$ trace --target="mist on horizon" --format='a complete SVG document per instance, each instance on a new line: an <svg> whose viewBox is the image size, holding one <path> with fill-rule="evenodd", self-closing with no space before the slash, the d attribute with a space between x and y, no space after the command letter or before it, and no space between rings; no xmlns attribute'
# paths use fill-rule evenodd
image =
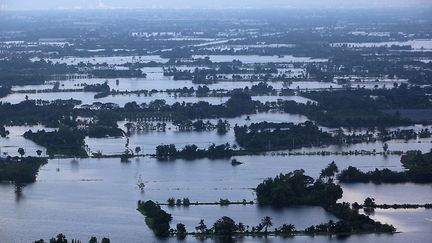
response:
<svg viewBox="0 0 432 243"><path fill-rule="evenodd" d="M362 1L352 0L310 0L306 1L302 0L238 0L234 1L226 0L220 0L216 1L208 0L55 0L40 0L36 1L32 0L0 0L0 7L3 9L16 9L20 10L33 9L109 9L124 8L128 9L139 8L168 8L172 9L179 8L201 8L210 9L233 8L361 8L412 7L432 7L432 2L427 0L414 0L410 1L402 0L366 0Z"/></svg>

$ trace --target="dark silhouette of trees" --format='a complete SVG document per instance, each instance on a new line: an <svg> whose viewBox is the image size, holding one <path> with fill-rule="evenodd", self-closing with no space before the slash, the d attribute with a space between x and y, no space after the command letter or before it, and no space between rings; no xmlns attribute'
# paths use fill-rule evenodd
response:
<svg viewBox="0 0 432 243"><path fill-rule="evenodd" d="M262 219L261 220L261 225L265 228L265 232L267 232L269 227L273 226L272 219L268 216L267 216Z"/></svg>
<svg viewBox="0 0 432 243"><path fill-rule="evenodd" d="M206 149L200 149L194 144L190 145L186 145L182 150L178 150L174 144L168 145L160 145L156 147L156 157L160 160L169 160L179 158L189 159L206 158L216 159L217 158L229 158L234 154L234 150L232 149L230 144L224 144L218 145L212 144Z"/></svg>
<svg viewBox="0 0 432 243"><path fill-rule="evenodd" d="M47 154L51 156L58 155L64 155L78 157L88 157L87 153L84 148L85 143L84 141L85 135L80 131L66 127L62 126L57 131L47 132L44 130L36 131L38 132L27 131L24 135L25 138L33 141L38 144L47 148Z"/></svg>
<svg viewBox="0 0 432 243"><path fill-rule="evenodd" d="M25 150L23 148L19 148L18 151L18 152L22 158L25 154Z"/></svg>
<svg viewBox="0 0 432 243"><path fill-rule="evenodd" d="M176 225L176 229L177 237L180 239L184 239L186 236L187 232L186 228L184 224L179 223Z"/></svg>
<svg viewBox="0 0 432 243"><path fill-rule="evenodd" d="M203 219L202 218L199 222L198 226L195 227L195 228L198 232L204 234L202 233L206 233L207 229L207 228L206 224L205 224Z"/></svg>
<svg viewBox="0 0 432 243"><path fill-rule="evenodd" d="M214 234L227 237L232 236L237 230L238 229L236 224L234 220L226 216L224 216L216 221L213 226L214 232Z"/></svg>
<svg viewBox="0 0 432 243"><path fill-rule="evenodd" d="M340 186L330 182L325 183L319 180L316 181L311 177L304 175L304 170L297 170L286 174L281 174L272 179L270 177L257 186L256 191L258 203L262 205L269 205L281 207L281 206L304 205L310 205L325 206L334 204L339 199L342 197L342 190Z"/></svg>
<svg viewBox="0 0 432 243"><path fill-rule="evenodd" d="M47 158L29 157L21 157L20 159L16 158L9 157L4 160L0 160L0 182L5 181L11 181L17 183L15 184L31 183L35 182L37 174L41 166L47 163Z"/></svg>
<svg viewBox="0 0 432 243"><path fill-rule="evenodd" d="M170 231L170 227L169 223L171 222L172 218L171 214L166 213L165 211L161 209L159 205L158 205L152 201L148 201L144 202L138 201L138 211L139 211L146 216L146 222L150 229L154 232L156 236L161 237L165 237L169 236Z"/></svg>
<svg viewBox="0 0 432 243"><path fill-rule="evenodd" d="M406 170L406 171L397 172L386 168L381 170L377 169L373 171L363 172L357 168L350 166L337 175L339 181L346 183L352 183L359 182L366 183L370 182L377 183L403 183L407 182L422 183L427 183L432 182L432 158L431 153L423 153L419 151L409 151L401 157L401 161Z"/></svg>
<svg viewBox="0 0 432 243"><path fill-rule="evenodd" d="M319 179L324 180L325 180L328 182L333 182L333 180L337 172L339 171L337 166L334 161L333 162L329 164L326 168L322 170L320 174Z"/></svg>
<svg viewBox="0 0 432 243"><path fill-rule="evenodd" d="M267 123L269 122L254 123L249 126L235 126L234 129L236 140L239 145L247 150L254 151L263 151L285 149L293 149L315 145L317 146L322 145L337 143L338 140L329 133L321 131L318 127L308 120L307 122L299 124L287 123Z"/></svg>
<svg viewBox="0 0 432 243"><path fill-rule="evenodd" d="M0 124L0 137L4 137L3 138L8 136L9 134L9 130L8 132L4 126Z"/></svg>

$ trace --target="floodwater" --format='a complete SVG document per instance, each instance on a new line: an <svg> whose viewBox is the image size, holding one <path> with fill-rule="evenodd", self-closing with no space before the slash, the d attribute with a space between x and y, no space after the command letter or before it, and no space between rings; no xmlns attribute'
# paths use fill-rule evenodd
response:
<svg viewBox="0 0 432 243"><path fill-rule="evenodd" d="M192 201L211 202L217 201L221 198L227 198L233 201L245 199L252 201L255 197L252 188L267 177L305 167L306 172L316 177L319 172L316 168L320 168L333 159L341 167L349 165L368 166L373 163L377 166L391 165L397 161L398 157L392 156L388 158L368 156L335 156L331 157L313 156L307 157L303 156L293 157L244 156L238 159L246 163L235 168L226 160L207 160L160 162L154 159L144 158L134 159L129 163L121 163L119 159L91 159L73 160L69 159L51 160L41 170L36 183L26 186L20 196L16 195L12 185L0 184L0 204L1 223L0 234L5 242L30 242L35 239L51 237L61 232L79 239L88 240L92 235L110 237L113 242L142 242L157 241L144 222L144 218L136 209L136 200L151 200L164 202L170 197L180 198L187 197ZM260 208L254 205L232 205L227 207L215 206L191 206L187 208L175 207L167 210L174 215L173 225L178 222L185 223L190 230L203 218L208 226L222 216L231 216L235 221L255 226L263 216L271 216L276 227L284 223L293 223L299 230L311 224L317 224L334 218L319 207L299 207L288 208L281 211L269 208ZM419 213L410 216L409 226L418 229L414 232L409 231L391 237L370 235L350 237L348 242L358 242L362 239L369 239L373 241L401 242L409 236L414 234L420 240L431 236L427 227L415 227L427 216ZM410 184L400 184L393 187L385 186L377 186L378 194L397 195L402 190L413 198L420 198L416 202L430 202L430 187ZM405 231L406 220L397 213L376 214L381 221L403 226L401 230ZM378 202L382 202L380 198L370 192L369 185L359 184L354 188L344 186L344 191L350 200L353 194L365 191L365 196L376 196ZM327 237L317 237L313 238L300 236L289 240L295 242L327 242L331 239ZM147 187L143 193L135 187L140 176ZM245 242L259 242L264 239L244 238ZM269 237L270 242L283 242L283 239ZM176 242L174 238L166 242ZM195 241L191 236L188 241Z"/></svg>
<svg viewBox="0 0 432 243"><path fill-rule="evenodd" d="M232 201L252 200L256 198L253 188L266 178L303 168L307 174L317 178L322 168L334 160L341 170L353 165L366 172L378 168L388 168L398 171L403 171L399 155L332 155L326 156L316 155L282 156L279 151L260 155L236 156L243 164L233 167L228 159L217 159L179 160L162 162L149 157L135 158L128 163L121 163L119 159L53 159L41 169L36 183L26 186L21 194L15 194L13 185L6 183L0 184L0 242L28 243L41 238L47 239L61 232L85 242L92 236L108 237L114 242L178 242L174 239L162 240L155 238L144 222L144 218L136 209L137 200L152 200L164 203L169 197L188 198L193 202L215 202L224 197ZM281 210L253 205L233 205L224 207L214 206L164 207L174 217L172 226L181 221L192 231L201 218L210 226L221 216L230 216L237 222L242 222L251 226L257 225L263 216L271 216L275 228L285 223L294 224L299 229L336 219L319 207L292 207ZM321 236L314 237L302 236L290 238L277 238L273 237L259 238L248 237L236 240L240 242L337 242L362 243L366 241L375 242L428 242L432 237L432 210L376 210L372 217L380 221L393 224L403 233L392 235L361 235L344 238ZM306 116L278 113L259 113L253 115L227 119L232 129L222 137L215 132L179 132L170 123L166 132L149 131L133 133L129 139L129 148L140 146L143 154L153 154L157 145L173 143L179 148L192 143L203 149L211 144L236 143L232 127L236 124L243 125L261 121L302 123L308 120ZM341 184L345 192L341 201L352 202L361 202L367 197L374 197L377 203L432 203L432 186L425 184L359 184ZM94 93L74 92L29 93L14 93L0 100L2 102L19 103L27 98L44 100L71 99L83 100L83 104L90 104L94 102L115 103L121 106L128 102L147 103L157 99L164 99L167 103L204 101L214 104L224 103L228 97L182 97L160 92L151 96L135 95L116 95L94 100ZM163 76L162 68L143 68L148 78L127 78L115 79L79 79L60 81L60 89L80 89L85 84L97 84L107 81L111 89L123 91L150 90L161 90L200 86L189 80L182 81ZM36 155L36 150L46 151L43 147L23 138L22 134L28 130L53 130L40 126L5 127L11 132L8 138L0 138L0 152L16 156L18 148L24 148L27 155ZM276 63L323 62L328 60L288 56L216 56L209 56L212 61L229 62L235 59L248 64L272 62ZM169 61L158 56L122 57L60 58L52 61L70 64L84 62L120 65L129 62ZM125 150L126 138L87 138L86 142L91 152L101 151L105 154L118 154ZM304 148L293 152L311 152L324 151L339 152L367 150L382 151L383 143L375 142L344 146L335 146ZM409 140L394 140L387 142L390 150L406 151L411 150L431 151L432 139ZM318 89L343 88L337 84L312 81L290 83L268 82L276 89L288 88L295 89ZM208 85L210 89L222 89L229 90L251 86L257 82L238 81L234 82L220 82ZM311 100L298 96L253 96L254 100L265 102L281 99L305 103ZM54 81L41 85L15 86L13 91L53 89ZM141 177L146 186L144 192L139 191L136 185ZM358 83L370 88L379 83ZM185 242L201 242L191 236ZM417 42L415 49L430 42ZM120 127L125 130L123 122L119 122ZM216 123L218 119L212 119L211 123ZM424 127L413 126L417 130ZM194 56L201 59L206 56Z"/></svg>

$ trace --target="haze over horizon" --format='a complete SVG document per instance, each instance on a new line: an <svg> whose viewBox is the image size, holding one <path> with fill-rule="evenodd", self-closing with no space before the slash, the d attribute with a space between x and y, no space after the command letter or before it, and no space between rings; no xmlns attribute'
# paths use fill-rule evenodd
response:
<svg viewBox="0 0 432 243"><path fill-rule="evenodd" d="M366 0L362 1L348 0L309 0L306 2L303 0L269 0L264 2L257 0L238 0L236 1L222 0L215 1L207 0L119 0L40 0L36 1L32 0L0 0L0 5L1 9L21 10L44 9L120 9L144 8L142 9L156 8L183 9L187 8L198 9L202 8L207 9L240 8L385 8L389 7L393 8L414 7L432 7L432 1L424 0L413 0L408 2L404 0Z"/></svg>

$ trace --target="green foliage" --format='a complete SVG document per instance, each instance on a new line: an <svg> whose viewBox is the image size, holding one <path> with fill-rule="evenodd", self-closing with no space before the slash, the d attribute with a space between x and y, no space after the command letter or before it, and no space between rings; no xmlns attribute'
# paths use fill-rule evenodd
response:
<svg viewBox="0 0 432 243"><path fill-rule="evenodd" d="M24 137L33 141L38 144L47 148L47 154L51 156L56 155L62 155L80 157L88 157L87 153L84 148L85 143L84 141L85 135L81 132L77 130L62 126L58 131L46 132L45 130L41 130L34 133L31 130L24 133Z"/></svg>
<svg viewBox="0 0 432 243"><path fill-rule="evenodd" d="M0 160L0 181L10 181L14 182L18 184L23 183L31 183L35 182L37 174L41 166L47 163L47 158L28 157L24 158L17 159L19 158L12 158L10 157L5 160Z"/></svg>
<svg viewBox="0 0 432 243"><path fill-rule="evenodd" d="M4 126L0 124L0 137L4 137L3 138L8 136L9 135L9 131L6 130Z"/></svg>
<svg viewBox="0 0 432 243"><path fill-rule="evenodd" d="M367 172L363 172L357 168L350 165L348 168L342 171L338 176L338 181L345 183L352 183L359 182L366 183L370 182L377 183L400 183L407 182L410 180L407 176L406 172L398 172L392 171L386 168L381 170L377 169Z"/></svg>
<svg viewBox="0 0 432 243"><path fill-rule="evenodd" d="M65 235L61 233L55 238L51 238L49 242L50 243L68 243L68 242Z"/></svg>
<svg viewBox="0 0 432 243"><path fill-rule="evenodd" d="M187 232L186 228L184 224L178 223L176 226L177 237L181 239L184 239L187 233Z"/></svg>
<svg viewBox="0 0 432 243"><path fill-rule="evenodd" d="M308 147L314 145L319 145L336 143L338 141L329 133L323 132L315 125L312 122L308 121L302 124L284 123L270 123L264 122L251 124L249 127L245 126L238 126L234 127L235 135L237 143L242 147L248 150L255 151L263 151L285 149L292 149L304 147Z"/></svg>
<svg viewBox="0 0 432 243"><path fill-rule="evenodd" d="M338 168L335 162L333 160L333 162L329 164L326 168L321 171L319 178L322 179L327 179L328 181L332 180L338 171Z"/></svg>
<svg viewBox="0 0 432 243"><path fill-rule="evenodd" d="M216 221L213 226L214 232L214 234L222 236L232 236L237 230L238 229L236 224L234 220L226 216L225 216Z"/></svg>
<svg viewBox="0 0 432 243"><path fill-rule="evenodd" d="M172 219L172 218L171 214L166 213L165 211L161 209L159 205L158 205L152 201L148 201L144 202L139 201L138 204L138 211L139 211L146 216L146 222L150 229L152 229L156 236L161 237L165 237L169 236L170 228L169 222L170 223Z"/></svg>
<svg viewBox="0 0 432 243"><path fill-rule="evenodd" d="M156 155L157 159L162 160L167 160L179 158L191 159L204 158L206 157L214 159L219 158L227 158L231 157L234 153L234 151L229 144L225 144L217 145L213 144L208 147L208 149L200 149L194 144L190 145L186 145L182 150L178 150L174 144L168 145L160 145L156 147Z"/></svg>
<svg viewBox="0 0 432 243"><path fill-rule="evenodd" d="M408 170L407 174L411 181L416 182L423 183L432 182L432 148L430 153L423 153L420 151L411 151L407 152L407 154L402 156L401 161L404 167Z"/></svg>
<svg viewBox="0 0 432 243"><path fill-rule="evenodd" d="M295 230L295 226L292 224L284 224L278 229L281 234L290 234L294 232Z"/></svg>
<svg viewBox="0 0 432 243"><path fill-rule="evenodd" d="M273 179L269 178L265 180L257 186L256 190L258 203L262 205L282 206L303 205L314 205L325 206L334 204L339 199L342 197L342 191L341 187L331 182L325 183L319 180L315 182L313 178L305 175L303 170L297 170L286 174L281 174Z"/></svg>
<svg viewBox="0 0 432 243"><path fill-rule="evenodd" d="M367 172L363 172L356 168L351 166L341 172L338 176L339 181L347 183L361 182L366 183L370 182L377 183L401 183L408 182L423 183L427 183L432 182L432 158L431 153L427 153L423 154L419 151L409 151L401 157L401 161L403 165L407 170L400 172L392 171L386 168L381 170L377 169Z"/></svg>

